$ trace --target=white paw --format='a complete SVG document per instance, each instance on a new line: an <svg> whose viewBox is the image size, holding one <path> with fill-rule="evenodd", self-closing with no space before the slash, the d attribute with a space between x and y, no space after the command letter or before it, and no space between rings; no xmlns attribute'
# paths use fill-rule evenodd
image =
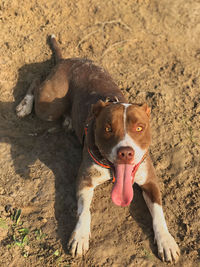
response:
<svg viewBox="0 0 200 267"><path fill-rule="evenodd" d="M77 256L81 256L85 254L89 248L89 244L90 232L85 229L85 227L79 227L78 222L77 225L72 235L68 244L69 250L73 257Z"/></svg>
<svg viewBox="0 0 200 267"><path fill-rule="evenodd" d="M173 262L177 262L180 255L180 250L177 244L174 239L171 235L167 230L162 229L162 230L156 233L155 234L155 239L157 243L158 249L158 255L161 259L162 261Z"/></svg>
<svg viewBox="0 0 200 267"><path fill-rule="evenodd" d="M30 114L32 110L33 106L34 96L32 95L26 95L24 98L16 108L16 112L18 117L25 117L25 116Z"/></svg>

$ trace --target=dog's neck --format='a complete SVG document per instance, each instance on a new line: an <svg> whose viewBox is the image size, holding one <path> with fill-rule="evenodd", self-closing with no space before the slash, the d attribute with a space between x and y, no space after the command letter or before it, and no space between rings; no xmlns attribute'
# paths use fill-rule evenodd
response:
<svg viewBox="0 0 200 267"><path fill-rule="evenodd" d="M90 118L89 122L86 124L85 131L85 140L88 151L92 159L99 165L106 168L112 168L112 166L113 164L107 160L105 156L101 154L101 153L95 142L95 118L93 117L94 118Z"/></svg>

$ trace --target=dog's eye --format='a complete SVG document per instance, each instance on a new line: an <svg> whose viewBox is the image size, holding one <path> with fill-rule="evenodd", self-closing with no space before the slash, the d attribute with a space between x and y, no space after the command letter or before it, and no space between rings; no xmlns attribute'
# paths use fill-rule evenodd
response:
<svg viewBox="0 0 200 267"><path fill-rule="evenodd" d="M108 132L106 133L111 132L112 132L112 130L111 126L106 126L105 128L105 132Z"/></svg>
<svg viewBox="0 0 200 267"><path fill-rule="evenodd" d="M143 129L143 127L141 126L137 126L136 128L136 132L141 132Z"/></svg>

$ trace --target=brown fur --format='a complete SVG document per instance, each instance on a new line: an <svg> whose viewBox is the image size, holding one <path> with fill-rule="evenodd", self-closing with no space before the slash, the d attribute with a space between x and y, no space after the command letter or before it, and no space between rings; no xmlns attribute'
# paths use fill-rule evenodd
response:
<svg viewBox="0 0 200 267"><path fill-rule="evenodd" d="M127 110L127 130L128 134L132 137L137 144L139 144L142 149L148 149L149 146L151 142L150 126L149 119L149 115L145 112L144 111L146 107L146 104L145 106L131 105ZM135 130L138 126L142 126L143 130L140 132L136 132L136 130Z"/></svg>
<svg viewBox="0 0 200 267"><path fill-rule="evenodd" d="M162 205L162 202L161 195L157 179L156 173L149 155L148 154L146 159L147 163L147 172L148 174L147 179L144 185L141 186L142 190L145 191L151 200L151 201L160 205Z"/></svg>
<svg viewBox="0 0 200 267"><path fill-rule="evenodd" d="M119 104L114 104L110 103L104 107L100 113L96 118L95 125L95 142L99 149L102 155L104 155L107 159L107 155L111 154L111 149L116 145L117 145L124 135L124 131L123 127L120 126L123 125L123 114L124 106L123 106ZM111 132L106 132L105 129L107 127L111 127Z"/></svg>
<svg viewBox="0 0 200 267"><path fill-rule="evenodd" d="M67 59L65 60L61 60L52 71L44 83L36 91L35 96L36 102L35 109L37 116L44 120L53 120L58 119L61 115L65 113L71 116L72 118L73 127L81 143L82 141L86 120L91 109L92 104L94 104L100 99L104 101L108 98L113 99L114 95L121 101L126 101L121 92L108 73L100 67L96 66L92 61L85 59Z"/></svg>

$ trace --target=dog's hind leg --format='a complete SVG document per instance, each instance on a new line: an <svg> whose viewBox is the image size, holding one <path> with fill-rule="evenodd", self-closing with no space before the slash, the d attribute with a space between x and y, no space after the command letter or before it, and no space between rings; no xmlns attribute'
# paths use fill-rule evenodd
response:
<svg viewBox="0 0 200 267"><path fill-rule="evenodd" d="M29 87L25 96L18 106L16 108L16 112L18 117L24 117L30 114L32 110L34 101L34 92L35 88L39 85L39 79L34 79L30 86Z"/></svg>
<svg viewBox="0 0 200 267"><path fill-rule="evenodd" d="M40 85L40 79L34 79L29 88L25 96L18 106L16 108L16 112L18 117L24 117L30 114L32 110L35 96L34 91L36 91L35 89L39 87ZM54 35L53 34L50 38L51 49L53 50L55 57L56 64L59 63L62 58L62 56L60 48L59 48ZM68 90L67 88L66 92Z"/></svg>

